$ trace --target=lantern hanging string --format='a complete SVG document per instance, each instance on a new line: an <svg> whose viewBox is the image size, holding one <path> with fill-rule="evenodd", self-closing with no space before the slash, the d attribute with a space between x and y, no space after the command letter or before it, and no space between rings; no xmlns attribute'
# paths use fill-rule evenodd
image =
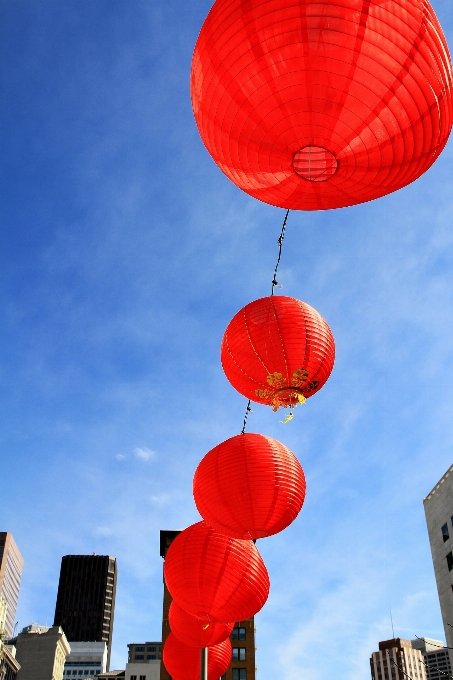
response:
<svg viewBox="0 0 453 680"><path fill-rule="evenodd" d="M287 209L283 223L281 233L279 239L278 238L279 250L278 257L274 272L274 274L272 282L272 286L271 295L275 294L274 293L274 287L280 285L276 278L282 252L282 247L285 233L286 225L289 213L289 209Z"/></svg>
<svg viewBox="0 0 453 680"><path fill-rule="evenodd" d="M245 433L246 425L249 413L253 412L252 411L250 404L251 404L251 400L249 398L245 413L244 417L243 426L241 431L241 435Z"/></svg>

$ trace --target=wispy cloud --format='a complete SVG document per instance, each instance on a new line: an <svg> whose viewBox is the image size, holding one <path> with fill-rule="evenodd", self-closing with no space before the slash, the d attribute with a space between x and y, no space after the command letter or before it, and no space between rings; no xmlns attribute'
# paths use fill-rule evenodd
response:
<svg viewBox="0 0 453 680"><path fill-rule="evenodd" d="M149 461L155 459L156 455L156 452L149 449L150 448L144 447L138 447L134 449L134 454L137 459L148 462Z"/></svg>

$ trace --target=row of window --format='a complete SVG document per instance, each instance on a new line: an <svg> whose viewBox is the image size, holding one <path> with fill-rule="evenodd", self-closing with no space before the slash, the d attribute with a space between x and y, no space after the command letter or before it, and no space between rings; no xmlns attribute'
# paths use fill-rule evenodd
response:
<svg viewBox="0 0 453 680"><path fill-rule="evenodd" d="M441 528L441 530L444 543L445 542L449 539L449 530L448 525L446 522ZM451 519L452 525L453 527L453 516Z"/></svg>
<svg viewBox="0 0 453 680"><path fill-rule="evenodd" d="M233 668L232 671L232 680L247 680L246 669L244 668ZM226 673L219 679L220 680L226 680Z"/></svg>
<svg viewBox="0 0 453 680"><path fill-rule="evenodd" d="M80 671L74 670L67 670L66 673L66 677L73 676L92 676L99 675L101 671L99 670L78 670Z"/></svg>
<svg viewBox="0 0 453 680"><path fill-rule="evenodd" d="M146 657L147 660L154 660L161 659L161 655L159 654L147 654ZM144 660L146 655L142 654L135 654L134 660Z"/></svg>
<svg viewBox="0 0 453 680"><path fill-rule="evenodd" d="M156 646L148 646L146 649L147 652L152 652L161 651L161 646L158 647L158 651ZM143 646L136 646L135 649L136 652L143 652L145 651L145 647Z"/></svg>
<svg viewBox="0 0 453 680"><path fill-rule="evenodd" d="M137 680L137 675L131 675L130 678L130 680ZM146 680L146 675L140 675L139 678L139 680Z"/></svg>
<svg viewBox="0 0 453 680"><path fill-rule="evenodd" d="M245 640L246 638L246 629L242 627L235 627L236 628L233 628L232 634L231 636L233 640Z"/></svg>
<svg viewBox="0 0 453 680"><path fill-rule="evenodd" d="M246 648L240 648L234 647L232 651L232 657L233 661L245 661L246 659Z"/></svg>

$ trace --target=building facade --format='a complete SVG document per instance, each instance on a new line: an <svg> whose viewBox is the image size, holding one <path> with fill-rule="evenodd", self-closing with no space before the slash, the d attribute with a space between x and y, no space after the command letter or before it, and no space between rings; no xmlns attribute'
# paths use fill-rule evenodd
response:
<svg viewBox="0 0 453 680"><path fill-rule="evenodd" d="M236 622L230 637L233 649L233 655L231 663L225 674L222 676L222 680L255 680L256 673L255 656L255 634L254 617L245 621ZM170 630L168 619L168 613L172 598L164 582L162 629L162 644L163 646ZM174 539L181 531L176 531L162 530L160 533L160 555L165 559L166 554L169 547ZM170 676L162 662L160 669L160 680L171 680ZM126 674L126 680L131 680L129 679Z"/></svg>
<svg viewBox="0 0 453 680"><path fill-rule="evenodd" d="M5 626L8 638L14 634L14 624L23 567L23 559L11 533L7 532L0 532L0 594L7 603L7 612Z"/></svg>
<svg viewBox="0 0 453 680"><path fill-rule="evenodd" d="M79 678L96 677L107 670L107 646L106 642L84 642L70 641L71 653L66 658L63 676L63 680L69 680L69 678Z"/></svg>
<svg viewBox="0 0 453 680"><path fill-rule="evenodd" d="M105 642L107 646L107 670L109 670L114 616L117 574L116 559L110 556L91 556L69 555L63 557L61 567L54 621L54 625L62 627L70 644L74 642Z"/></svg>
<svg viewBox="0 0 453 680"><path fill-rule="evenodd" d="M0 594L0 680L16 680L20 666L15 658L16 650L14 646L5 644L5 636L6 634L5 625L7 610L7 604L3 597Z"/></svg>
<svg viewBox="0 0 453 680"><path fill-rule="evenodd" d="M453 647L453 506L453 464L443 476L423 501L432 556L435 576L444 628L447 643L447 647ZM450 662L453 666L453 651L450 649Z"/></svg>
<svg viewBox="0 0 453 680"><path fill-rule="evenodd" d="M65 660L71 650L62 628L58 626L46 627L33 624L22 630L15 641L16 650L16 659L20 665L20 669L17 675L17 680L63 680L63 675Z"/></svg>
<svg viewBox="0 0 453 680"><path fill-rule="evenodd" d="M448 680L447 676L451 674L452 669L448 649L444 647L442 641L434 640L426 638L411 640L413 649L419 649L424 657L425 669L428 680Z"/></svg>
<svg viewBox="0 0 453 680"><path fill-rule="evenodd" d="M370 660L370 667L372 680L407 680L407 675L414 680L427 680L427 676L422 652L418 649L414 649L410 640L406 640L401 638L395 638L390 640L379 642L379 651L372 653Z"/></svg>
<svg viewBox="0 0 453 680"><path fill-rule="evenodd" d="M162 648L162 644L159 640L158 642L134 643L128 644L128 663L148 661L160 661Z"/></svg>

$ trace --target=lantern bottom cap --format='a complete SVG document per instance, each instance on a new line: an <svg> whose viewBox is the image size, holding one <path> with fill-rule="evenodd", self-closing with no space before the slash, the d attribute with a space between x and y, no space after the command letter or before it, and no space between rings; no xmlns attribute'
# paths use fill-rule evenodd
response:
<svg viewBox="0 0 453 680"><path fill-rule="evenodd" d="M293 155L293 169L298 176L308 181L315 182L323 182L329 180L336 173L339 163L335 155L330 151L323 147L313 145L309 145L303 147Z"/></svg>

